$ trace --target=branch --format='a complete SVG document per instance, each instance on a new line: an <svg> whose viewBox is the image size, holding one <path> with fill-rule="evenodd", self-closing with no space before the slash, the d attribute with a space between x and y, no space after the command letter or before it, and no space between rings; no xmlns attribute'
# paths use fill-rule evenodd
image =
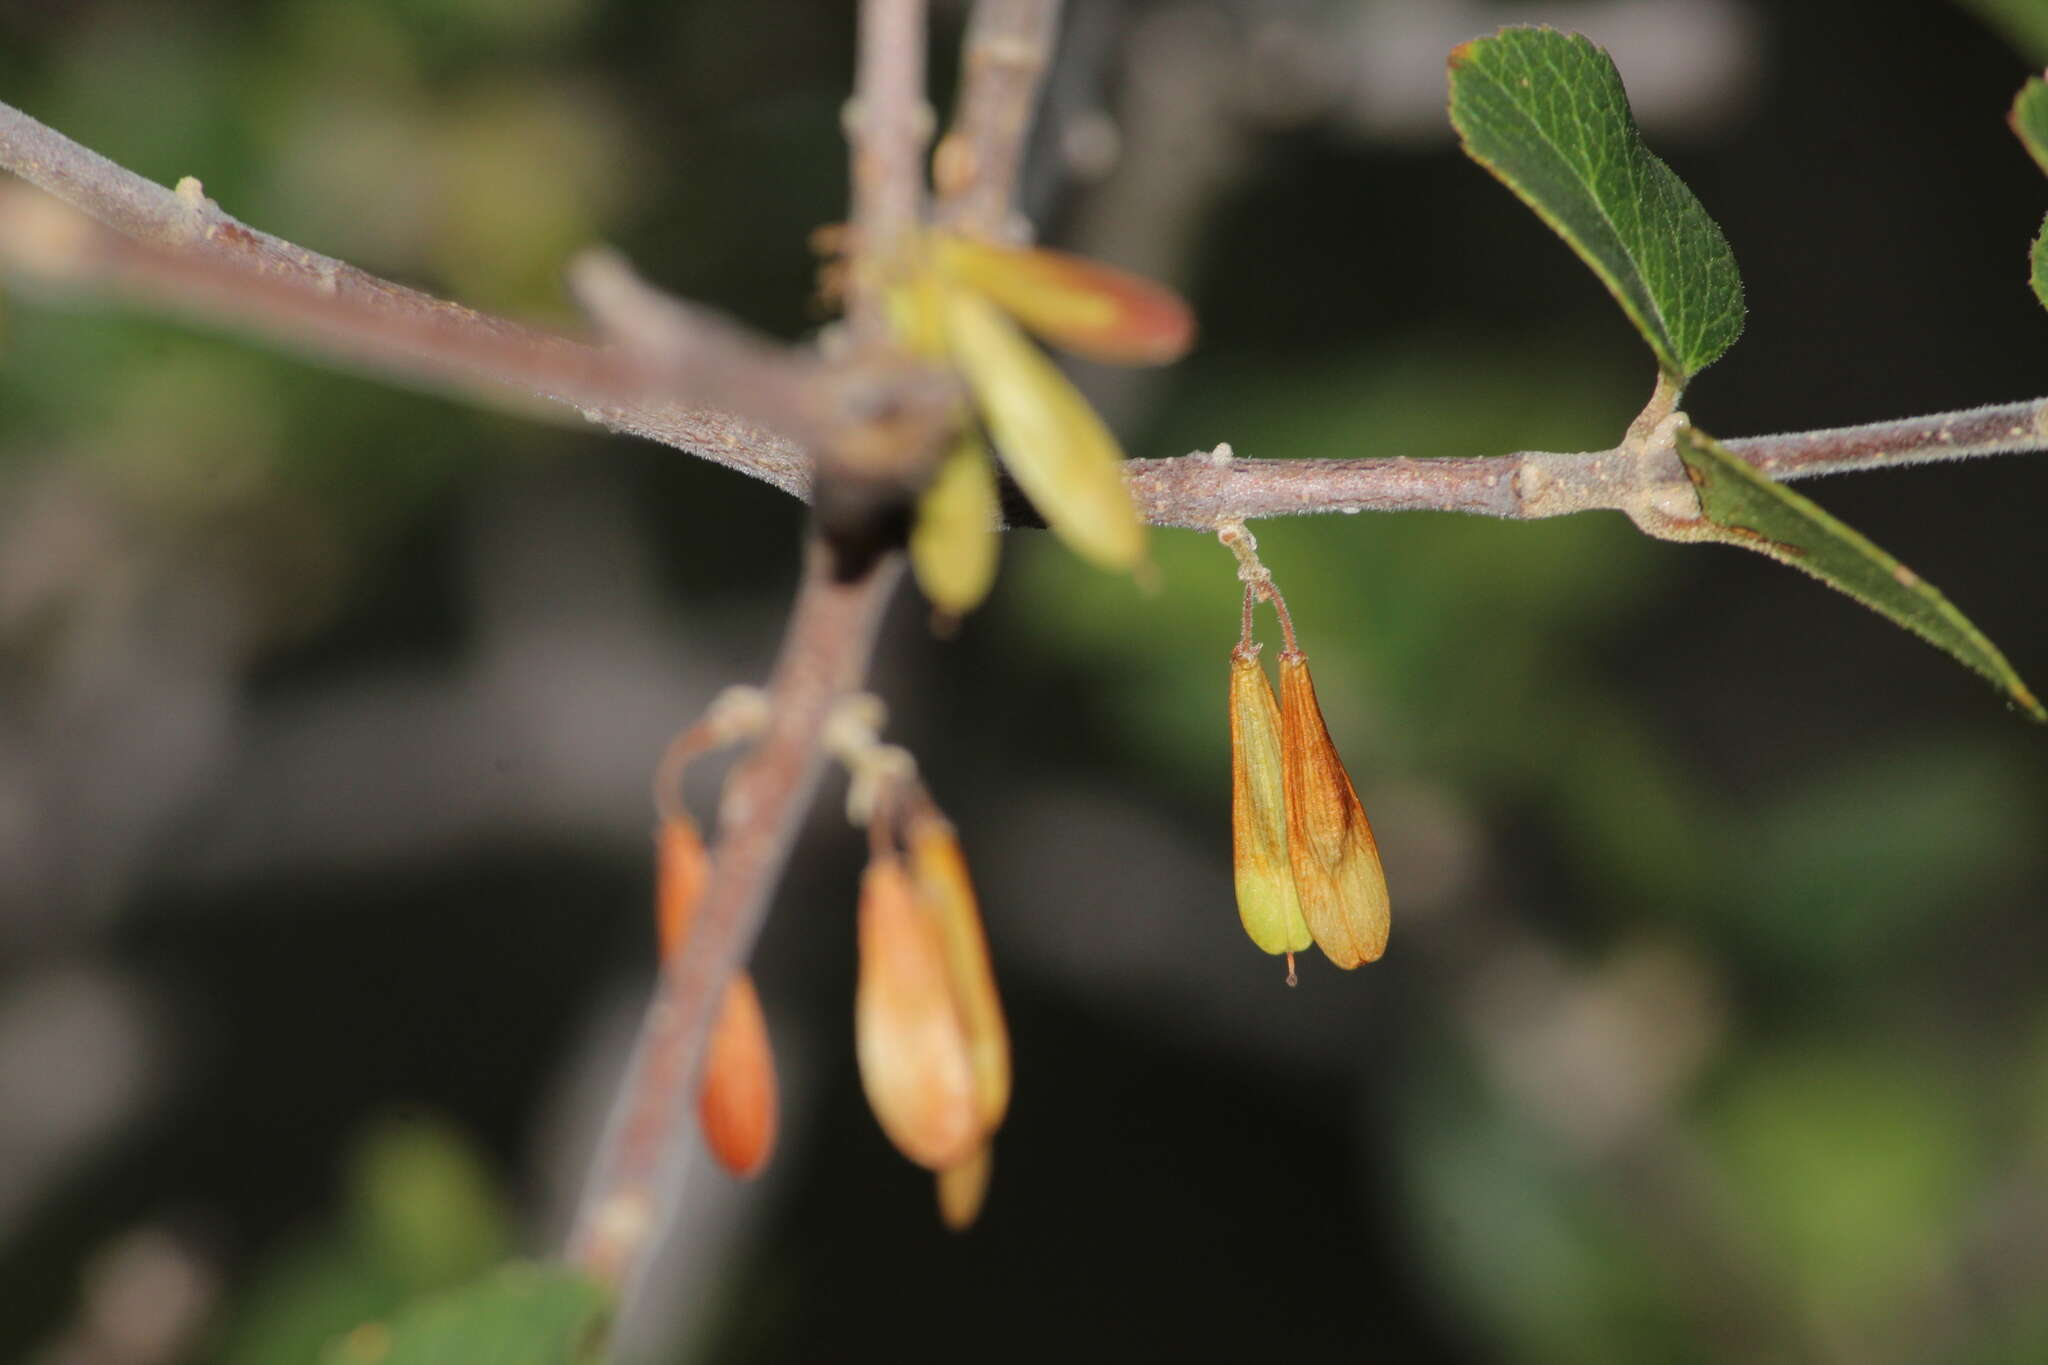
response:
<svg viewBox="0 0 2048 1365"><path fill-rule="evenodd" d="M610 429L660 441L812 501L815 477L798 435L817 449L839 444L820 435L874 406L877 392L918 394L924 412L943 407L945 394L912 372L818 368L810 385L794 370L775 374L765 344L636 286L592 293L584 267L584 300L628 344L603 348L435 298L245 226L219 209L189 177L174 193L139 177L0 103L0 162L119 232L58 218L46 200L0 195L0 268L34 283L99 294L230 325L329 360L369 368L405 382L439 381L500 403L505 389L568 405ZM1128 475L1142 515L1153 525L1208 528L1220 517L1248 519L1357 510L1439 510L1524 519L1623 506L1643 473L1633 455L1619 449L1584 453L1529 452L1457 459L1239 459L1220 464L1206 454L1130 462ZM2048 398L1866 425L1724 441L1727 450L1780 479L2048 449ZM862 152L869 177L914 175L923 126L915 113L895 118L909 149L885 154L866 124ZM1008 116L976 124L975 156L998 162L1014 124ZM878 24L895 48L895 61L864 65L863 71L921 69L922 44ZM987 76L1012 103L1030 96L1014 73ZM1009 17L1044 8L1044 0L989 0ZM1034 524L1030 509L1016 502L1012 525ZM880 203L901 204L901 187L893 178ZM875 6L900 21L905 0ZM723 410L693 404L696 395L716 395Z"/></svg>
<svg viewBox="0 0 2048 1365"><path fill-rule="evenodd" d="M1142 516L1153 525L1210 529L1219 517L1245 519L1340 512L1433 510L1535 520L1589 510L1626 510L1643 489L1644 468L1634 448L1577 453L1527 451L1492 457L1339 459L1217 459L1207 454L1128 461L1127 476ZM1841 428L1724 440L1723 448L1775 479L1790 481L1837 473L2048 450L2048 398Z"/></svg>
<svg viewBox="0 0 2048 1365"><path fill-rule="evenodd" d="M933 116L925 98L926 0L866 0L860 7L859 52L854 95L846 111L845 128L851 151L851 225L854 262L847 298L848 325L859 348L888 347L892 336L881 275L898 257L900 245L919 223L923 182L922 151L930 136Z"/></svg>
<svg viewBox="0 0 2048 1365"><path fill-rule="evenodd" d="M502 405L506 389L566 405L610 429L653 439L763 480L802 499L810 495L809 461L786 429L790 413L745 416L695 405L674 391L653 393L647 373L602 348L424 294L244 225L206 198L197 179L185 178L174 192L136 175L7 105L0 103L0 164L112 229L98 230L58 212L45 199L16 193L0 198L0 268L30 284L94 294L231 326L296 350L412 384L437 382Z"/></svg>
<svg viewBox="0 0 2048 1365"><path fill-rule="evenodd" d="M1018 224L1012 206L1043 78L1049 64L1061 10L1060 0L978 0L969 23L963 47L961 91L957 98L952 127L934 156L934 177L939 198L935 217L942 223L979 236L1001 239L1025 235L1029 226Z"/></svg>
<svg viewBox="0 0 2048 1365"><path fill-rule="evenodd" d="M583 1196L568 1251L572 1261L630 1298L677 1207L688 1134L695 1124L695 1099L702 1049L724 983L752 949L800 821L812 801L825 764L822 733L836 701L857 689L867 672L882 615L902 567L900 555L877 560L859 577L842 581L833 552L815 538L808 547L805 572L768 694L769 729L726 781L709 879L682 956L662 975Z"/></svg>
<svg viewBox="0 0 2048 1365"><path fill-rule="evenodd" d="M768 729L726 780L710 874L686 947L658 984L579 1209L568 1252L572 1260L631 1299L678 1209L698 1082L716 1004L757 937L798 825L812 801L826 761L824 731L834 707L866 676L884 607L903 566L899 551L871 552L873 509L863 504L862 487L886 485L920 462L927 470L939 436L957 424L958 396L926 381L949 378L911 362L893 342L883 273L921 219L922 150L932 122L924 100L925 0L863 0L856 86L848 130L852 151L854 256L848 321L856 341L827 368L850 419L822 430L814 443L820 511L801 586L767 696ZM621 267L602 263L582 275L585 293L650 355L669 354L678 307L648 295Z"/></svg>

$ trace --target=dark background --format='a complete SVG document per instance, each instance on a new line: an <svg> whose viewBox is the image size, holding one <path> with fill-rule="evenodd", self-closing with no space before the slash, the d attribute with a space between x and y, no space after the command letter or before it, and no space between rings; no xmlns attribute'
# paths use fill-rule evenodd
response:
<svg viewBox="0 0 2048 1365"><path fill-rule="evenodd" d="M1294 992L1237 929L1229 891L1224 666L1238 617L1229 557L1201 536L1159 533L1160 596L1086 568L1036 532L1012 536L994 601L943 643L900 603L876 680L974 861L1017 1051L1018 1092L982 1225L956 1240L865 1112L850 1049L853 893L862 847L827 789L755 960L785 1074L785 1147L762 1187L693 1176L693 1214L629 1338L645 1360L1197 1359L2035 1361L2048 1356L2048 749L1981 681L1872 614L1759 557L1649 542L1611 515L1523 525L1418 513L1260 526L1387 861L1398 925L1386 960L1348 976L1310 960ZM801 510L778 493L667 449L415 396L162 323L7 298L0 395L0 1359L307 1361L324 1336L511 1247L544 1253L558 1233L650 969L647 778L662 743L722 686L763 675L793 582ZM2029 66L2048 59L2048 6L1926 3L1132 4L1074 0L1028 196L1048 239L1170 279L1204 320L1200 349L1165 376L1084 375L1137 454L1440 455L1610 446L1649 391L1651 359L1587 271L1452 141L1440 111L1442 53L1499 23L1549 19L1611 44L1649 138L1722 223L1746 276L1748 333L1687 395L1696 422L1724 437L1831 426L2038 396L2048 373L2048 322L2024 281L2048 186L2002 123ZM0 97L164 184L189 173L246 222L480 306L567 322L560 263L593 239L620 245L650 278L791 338L819 324L806 234L840 215L852 10L839 4L336 0L0 6ZM1949 593L2038 688L2048 676L2048 461L2023 456L1829 480L1805 490ZM184 1304L141 1354L114 1354L102 1319L137 1322ZM940 7L934 58L947 82L960 11Z"/></svg>

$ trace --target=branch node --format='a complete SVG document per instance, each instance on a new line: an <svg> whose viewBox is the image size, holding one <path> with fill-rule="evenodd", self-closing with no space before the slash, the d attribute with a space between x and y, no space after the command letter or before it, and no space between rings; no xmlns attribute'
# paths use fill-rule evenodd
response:
<svg viewBox="0 0 2048 1365"><path fill-rule="evenodd" d="M1682 384L1661 368L1652 394L1645 406L1631 422L1623 441L1624 448L1630 448L1652 441L1657 430L1672 416L1678 412L1678 404L1682 396Z"/></svg>
<svg viewBox="0 0 2048 1365"><path fill-rule="evenodd" d="M836 701L823 729L823 745L848 771L850 778L846 808L849 822L860 828L868 825L889 794L915 779L918 768L914 757L906 748L880 741L879 734L886 722L886 706L873 693L854 693Z"/></svg>

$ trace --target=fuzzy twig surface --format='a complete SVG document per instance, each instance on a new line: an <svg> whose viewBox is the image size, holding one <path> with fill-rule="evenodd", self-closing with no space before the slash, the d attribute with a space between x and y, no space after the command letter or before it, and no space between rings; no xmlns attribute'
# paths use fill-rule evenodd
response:
<svg viewBox="0 0 2048 1365"><path fill-rule="evenodd" d="M812 501L817 477L809 451L836 400L799 382L800 361L766 363L769 345L695 309L667 320L699 319L694 351L671 346L667 363L653 364L630 347L598 345L518 323L407 288L243 225L185 180L175 192L136 176L7 105L0 105L0 163L106 225L102 230L63 214L39 196L0 195L0 270L31 286L178 312L408 382L436 382L503 402L507 389L566 406L609 428L659 441ZM1589 452L1527 452L1456 458L1237 459L1220 465L1202 454L1130 461L1127 474L1141 515L1152 525L1209 529L1217 520L1360 511L1437 510L1522 519L1628 507L1641 493L1641 468L1629 447ZM1850 427L1723 440L1730 452L1778 480L2048 449L2048 397ZM930 118L921 98L871 102L859 95L848 120L860 127L855 160L872 233L897 233L906 203L915 212L918 159ZM1043 68L1027 58L1011 69L990 58L970 70L969 96L997 111L969 124L965 109L950 138L975 129L974 149L956 154L977 169L942 207L989 223L979 197L1008 174L1026 130L1014 115L1033 101L1019 74ZM879 62L877 79L922 77L922 59ZM900 45L902 0L886 0L893 23L876 23L878 34ZM887 151L879 139L890 128L910 145ZM1028 43L989 49L1024 54Z"/></svg>

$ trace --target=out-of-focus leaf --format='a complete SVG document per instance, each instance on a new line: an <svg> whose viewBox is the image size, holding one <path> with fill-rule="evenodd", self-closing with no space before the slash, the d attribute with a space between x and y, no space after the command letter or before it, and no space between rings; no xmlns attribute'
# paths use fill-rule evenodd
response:
<svg viewBox="0 0 2048 1365"><path fill-rule="evenodd" d="M408 1289L390 1270L375 1263L353 1239L331 1234L268 1259L254 1285L241 1294L210 1358L220 1365L316 1365L327 1346L358 1323L391 1310L404 1300Z"/></svg>
<svg viewBox="0 0 2048 1365"><path fill-rule="evenodd" d="M482 1274L504 1258L510 1241L508 1217L486 1171L462 1135L444 1123L416 1119L389 1122L366 1133L351 1154L346 1204L337 1224L271 1259L224 1328L217 1359L225 1365L315 1365L329 1346L364 1321L391 1313L413 1296L445 1289Z"/></svg>
<svg viewBox="0 0 2048 1365"><path fill-rule="evenodd" d="M1962 0L1965 7L1974 10L1986 24L2001 31L2010 45L2037 65L2048 61L2048 7L2039 0Z"/></svg>
<svg viewBox="0 0 2048 1365"><path fill-rule="evenodd" d="M1654 1258L1643 1254L1651 1230L1630 1224L1625 1206L1600 1196L1555 1137L1525 1117L1469 1069L1438 1057L1402 1097L1394 1135L1408 1239L1431 1282L1447 1295L1462 1326L1496 1347L1476 1354L1536 1365L1633 1365L1646 1359L1689 1363L1699 1358L1678 1345L1687 1334L1674 1315L1674 1297Z"/></svg>
<svg viewBox="0 0 2048 1365"><path fill-rule="evenodd" d="M1813 986L1828 978L1854 987L1869 981L1871 973L1923 951L1972 908L1995 902L2022 870L2039 815L2026 762L2019 754L1944 734L1919 744L1856 761L1806 781L1792 780L1784 798L1748 808L1747 826L1734 834L1746 852L1721 870L1730 892L1718 901L1719 910L1762 950Z"/></svg>
<svg viewBox="0 0 2048 1365"><path fill-rule="evenodd" d="M1978 1174L1970 1116L1932 1070L1920 1066L1900 1047L1876 1043L1853 1049L1819 1047L1772 1054L1737 1070L1709 1118L1706 1131L1747 1221L1783 1268L1789 1292L1820 1313L1875 1320L1893 1295L1946 1258L1943 1239L1956 1233Z"/></svg>
<svg viewBox="0 0 2048 1365"><path fill-rule="evenodd" d="M608 1294L585 1277L562 1268L513 1263L466 1287L412 1304L387 1321L362 1324L337 1343L323 1356L323 1365L545 1365L580 1365L598 1358L609 1311Z"/></svg>
<svg viewBox="0 0 2048 1365"><path fill-rule="evenodd" d="M2048 172L2048 81L2036 77L2027 81L2013 103L2008 118L2009 124L2028 152L2044 172ZM2048 218L2032 244L2030 279L2037 298L2048 308ZM2043 11L2042 26L2048 31L2048 11Z"/></svg>
<svg viewBox="0 0 2048 1365"><path fill-rule="evenodd" d="M598 7L589 0L405 0L389 7L440 44L454 50L485 43L534 44L550 41L559 43Z"/></svg>
<svg viewBox="0 0 2048 1365"><path fill-rule="evenodd" d="M511 1248L508 1220L493 1182L469 1144L455 1130L434 1121L392 1121L373 1130L362 1142L355 1157L355 1222L372 1257L418 1292L463 1282L503 1258Z"/></svg>
<svg viewBox="0 0 2048 1365"><path fill-rule="evenodd" d="M2010 1091L2019 1101L2026 1139L2035 1151L2048 1153L2048 1006L2038 1010L2032 1024L2032 1045L2021 1053Z"/></svg>
<svg viewBox="0 0 2048 1365"><path fill-rule="evenodd" d="M1679 431L1676 448L1695 486L1710 530L1703 538L1756 550L1819 579L1937 646L1993 682L2037 721L2048 721L2048 713L1999 650L1935 588L1861 535L1787 487L1766 477L1693 428Z"/></svg>
<svg viewBox="0 0 2048 1365"><path fill-rule="evenodd" d="M472 90L433 130L433 157L438 176L433 261L456 295L489 306L534 310L562 306L561 263L568 254L605 233L608 218L629 188L629 157L622 118L598 90L566 84L552 87L528 80Z"/></svg>
<svg viewBox="0 0 2048 1365"><path fill-rule="evenodd" d="M2016 97L2009 113L2008 122L2028 152L2044 172L2048 172L2048 82L2039 77L2029 78Z"/></svg>
<svg viewBox="0 0 2048 1365"><path fill-rule="evenodd" d="M2044 307L2048 307L2048 218L2044 218L2043 226L2036 236L2030 249L2030 284Z"/></svg>
<svg viewBox="0 0 2048 1365"><path fill-rule="evenodd" d="M1719 357L1740 334L1744 313L1742 288L1734 257L1721 231L1685 184L1642 144L1618 73L1607 54L1582 36L1545 28L1512 28L1456 47L1449 59L1450 114L1466 152L1492 172L1557 232L1602 280L1655 353L1661 369L1679 385Z"/></svg>

